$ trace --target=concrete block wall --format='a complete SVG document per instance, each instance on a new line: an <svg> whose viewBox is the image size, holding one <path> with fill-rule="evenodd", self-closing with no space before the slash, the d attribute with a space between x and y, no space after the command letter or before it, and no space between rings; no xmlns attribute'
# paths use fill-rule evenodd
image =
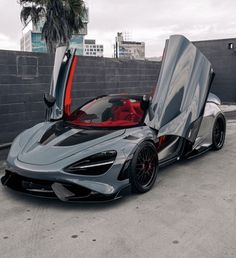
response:
<svg viewBox="0 0 236 258"><path fill-rule="evenodd" d="M48 90L50 81L53 62L53 58L51 56L43 54L39 54L14 51L0 51L0 144L11 142L18 133L42 120L43 116L42 116L44 107L42 101L43 93Z"/></svg>
<svg viewBox="0 0 236 258"><path fill-rule="evenodd" d="M150 94L152 90L155 86L157 81L161 64L156 62L142 61L118 60L117 59L88 57L79 57L78 60L74 82L74 86L72 94L73 103L73 107L83 104L86 101L92 98L100 95L109 94L125 93L134 94Z"/></svg>
<svg viewBox="0 0 236 258"><path fill-rule="evenodd" d="M236 103L236 37L231 39L224 39L204 41L199 41L194 43L212 63L214 70L216 74L212 87L211 91L220 97L221 101L228 103Z"/></svg>
<svg viewBox="0 0 236 258"><path fill-rule="evenodd" d="M11 142L17 134L39 122L44 120L44 114L43 93L49 91L53 62L53 56L45 54L13 51L6 51L0 50L0 144ZM77 107L81 105L89 99L97 96L112 93L121 93L148 94L156 84L160 67L160 63L144 61L123 61L107 58L79 57L76 72L74 79L74 86L72 94L73 100L73 107Z"/></svg>

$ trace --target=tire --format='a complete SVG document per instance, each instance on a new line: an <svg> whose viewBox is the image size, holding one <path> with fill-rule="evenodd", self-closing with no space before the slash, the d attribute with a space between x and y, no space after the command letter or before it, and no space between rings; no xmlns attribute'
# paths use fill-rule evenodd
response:
<svg viewBox="0 0 236 258"><path fill-rule="evenodd" d="M221 149L223 147L225 139L226 125L225 119L223 115L221 113L216 119L213 127L212 136L212 149L216 151Z"/></svg>
<svg viewBox="0 0 236 258"><path fill-rule="evenodd" d="M130 173L130 180L132 192L139 193L144 193L150 190L154 184L157 176L158 168L158 157L155 145L153 143L149 142L145 142L141 143L135 153L131 162Z"/></svg>

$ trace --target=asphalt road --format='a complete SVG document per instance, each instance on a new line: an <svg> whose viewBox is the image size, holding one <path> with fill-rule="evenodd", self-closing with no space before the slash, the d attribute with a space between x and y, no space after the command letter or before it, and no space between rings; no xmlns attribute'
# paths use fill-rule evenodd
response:
<svg viewBox="0 0 236 258"><path fill-rule="evenodd" d="M106 204L69 204L58 201L38 199L13 192L0 187L0 258L10 258L53 257L57 258L116 257L201 257L236 257L236 142L236 122L228 121L226 146L220 151L207 153L196 159L179 163L168 167L160 171L158 180L151 192L141 195L133 195L119 201Z"/></svg>

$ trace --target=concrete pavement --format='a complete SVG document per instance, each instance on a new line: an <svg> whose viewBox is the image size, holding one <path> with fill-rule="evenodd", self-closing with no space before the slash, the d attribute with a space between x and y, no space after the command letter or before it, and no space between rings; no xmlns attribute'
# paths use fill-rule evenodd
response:
<svg viewBox="0 0 236 258"><path fill-rule="evenodd" d="M120 257L210 257L214 258L229 257L236 257L236 144L236 125L235 121L228 121L226 146L218 152L210 152L190 161L180 162L161 170L159 174L159 179L151 191L143 195L133 195L119 201L106 204L69 204L58 201L34 198L10 191L0 187L0 258L38 258L47 257L52 258Z"/></svg>

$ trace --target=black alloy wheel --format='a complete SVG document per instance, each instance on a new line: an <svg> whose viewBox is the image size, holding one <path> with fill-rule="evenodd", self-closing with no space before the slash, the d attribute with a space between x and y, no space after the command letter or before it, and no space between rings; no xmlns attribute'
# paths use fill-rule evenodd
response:
<svg viewBox="0 0 236 258"><path fill-rule="evenodd" d="M158 168L158 157L157 153L156 148L153 143L149 142L142 142L136 151L132 160L131 163L130 180L133 193L134 192L140 193L144 193L150 190L155 182L157 176Z"/></svg>
<svg viewBox="0 0 236 258"><path fill-rule="evenodd" d="M225 118L220 114L217 118L214 125L212 135L212 146L213 150L219 150L223 147L225 139L226 125Z"/></svg>

